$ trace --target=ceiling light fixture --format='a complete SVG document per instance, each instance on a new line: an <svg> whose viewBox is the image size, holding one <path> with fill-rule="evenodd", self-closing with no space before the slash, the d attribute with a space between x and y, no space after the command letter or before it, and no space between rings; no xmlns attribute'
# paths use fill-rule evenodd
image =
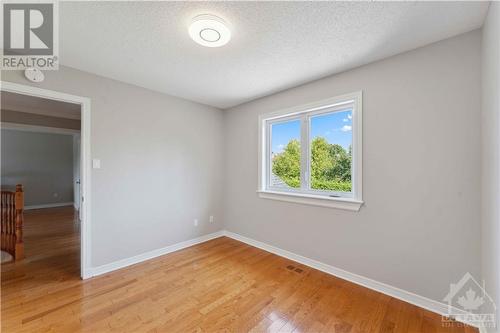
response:
<svg viewBox="0 0 500 333"><path fill-rule="evenodd" d="M214 15L204 14L195 17L189 28L189 34L194 41L201 45L208 47L219 47L228 43L231 37L231 33L224 20Z"/></svg>

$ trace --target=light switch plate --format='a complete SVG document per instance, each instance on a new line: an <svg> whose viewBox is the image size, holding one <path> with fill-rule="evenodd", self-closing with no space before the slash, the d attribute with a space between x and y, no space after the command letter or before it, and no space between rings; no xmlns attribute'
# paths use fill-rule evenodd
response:
<svg viewBox="0 0 500 333"><path fill-rule="evenodd" d="M100 159L93 159L92 162L93 168L96 169L100 169L101 167L101 163Z"/></svg>

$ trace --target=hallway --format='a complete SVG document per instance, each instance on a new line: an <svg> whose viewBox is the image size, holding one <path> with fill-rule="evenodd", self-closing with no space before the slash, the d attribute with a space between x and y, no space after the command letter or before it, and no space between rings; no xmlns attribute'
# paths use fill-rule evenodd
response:
<svg viewBox="0 0 500 333"><path fill-rule="evenodd" d="M35 300L48 293L54 292L56 286L62 282L73 284L80 284L80 226L77 213L72 206L66 207L32 210L25 211L24 238L26 259L20 261L3 264L1 270L2 306L2 330L11 331L8 325L13 322L7 320L10 310L20 306L26 314L26 308L36 304Z"/></svg>

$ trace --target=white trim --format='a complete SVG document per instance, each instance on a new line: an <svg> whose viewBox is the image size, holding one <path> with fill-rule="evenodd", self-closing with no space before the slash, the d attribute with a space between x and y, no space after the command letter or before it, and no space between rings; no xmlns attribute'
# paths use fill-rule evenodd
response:
<svg viewBox="0 0 500 333"><path fill-rule="evenodd" d="M259 116L262 120L266 120L279 118L286 117L306 112L318 111L326 108L330 108L340 106L347 104L352 103L352 101L362 96L362 91L357 91L357 92L345 94L330 98L317 101L310 103L292 107L275 111L265 114Z"/></svg>
<svg viewBox="0 0 500 333"><path fill-rule="evenodd" d="M132 257L123 259L107 264L92 268L89 272L89 277L97 276L126 267L132 265L139 263L186 248L198 244L217 238L224 236L224 231L222 230L217 232L216 232L185 241L181 242L158 249L154 250Z"/></svg>
<svg viewBox="0 0 500 333"><path fill-rule="evenodd" d="M25 210L41 209L50 208L61 207L70 206L74 206L74 202L64 202L62 203L55 203L45 204L35 205L25 206L24 209Z"/></svg>
<svg viewBox="0 0 500 333"><path fill-rule="evenodd" d="M84 201L81 205L81 273L83 279L90 277L89 272L91 265L90 261L91 255L91 100L86 97L78 96L40 88L4 81L0 81L0 90L15 93L76 104L81 104L81 164L81 191Z"/></svg>
<svg viewBox="0 0 500 333"><path fill-rule="evenodd" d="M362 194L362 90L352 93L343 95L303 105L280 110L265 114L259 115L258 120L259 133L258 138L258 180L257 191L262 198L293 202L297 203L358 211L363 203ZM309 134L310 118L325 113L341 111L348 108L352 108L352 148L353 152L352 165L352 192L348 193L329 191L310 190L309 185L310 172L307 170L310 165L309 143ZM301 189L278 189L270 186L270 181L270 150L271 124L289 120L300 120L301 124ZM340 196L334 198L321 194L335 195Z"/></svg>
<svg viewBox="0 0 500 333"><path fill-rule="evenodd" d="M80 134L80 130L61 128L33 125L15 123L7 122L1 122L1 130L12 130L32 132L45 133L59 134L68 135L73 135Z"/></svg>
<svg viewBox="0 0 500 333"><path fill-rule="evenodd" d="M356 284L398 299L416 306L441 315L446 316L448 312L448 304L442 303L381 282L376 281L312 259L282 249L226 230L223 230L154 250L132 257L123 259L107 264L92 268L87 271L88 277L98 276L164 255L221 237L225 236L247 244L318 270ZM487 330L483 327L479 327L480 333L487 333ZM454 308L457 313L463 312L462 310ZM472 326L477 327L475 324L467 323Z"/></svg>
<svg viewBox="0 0 500 333"><path fill-rule="evenodd" d="M267 190L265 191L257 191L261 198L304 204L333 208L337 208L352 211L358 211L363 203L363 201L356 200L351 198L333 197L324 196L301 193L272 191Z"/></svg>
<svg viewBox="0 0 500 333"><path fill-rule="evenodd" d="M363 129L362 118L363 110L362 95L362 91L358 91L360 92L355 93L356 97L355 102L355 107L352 113L352 141L353 139L352 148L352 152L356 155L352 157L352 174L356 176L352 176L352 187L354 195L356 200L362 201L363 196L362 185L362 179L363 173L362 169L363 163L362 164L363 152L363 142L362 135Z"/></svg>
<svg viewBox="0 0 500 333"><path fill-rule="evenodd" d="M352 273L336 267L305 257L282 249L229 231L225 230L224 235L247 244L261 249L274 254L302 264L340 278L390 296L443 316L447 316L448 310L448 304L442 303L413 293L372 279ZM459 313L464 311L454 308L453 310ZM470 325L476 327L473 323L467 323Z"/></svg>
<svg viewBox="0 0 500 333"><path fill-rule="evenodd" d="M300 179L301 189L310 189L310 178L311 173L309 167L311 164L311 160L310 156L311 152L311 148L309 143L310 123L310 118L308 114L302 114L300 118L300 125L301 139L300 143L301 147L300 174ZM271 188L271 184L268 182L269 189ZM271 141L271 135L268 140ZM269 160L272 157L269 155ZM272 169L269 170L271 173ZM271 148L271 142L270 145Z"/></svg>

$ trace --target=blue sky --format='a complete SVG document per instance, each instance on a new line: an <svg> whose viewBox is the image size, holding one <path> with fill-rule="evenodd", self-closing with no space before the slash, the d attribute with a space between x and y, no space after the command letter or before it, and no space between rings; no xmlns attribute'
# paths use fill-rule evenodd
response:
<svg viewBox="0 0 500 333"><path fill-rule="evenodd" d="M347 110L311 118L311 137L312 139L319 136L326 138L329 143L334 143L342 145L346 150L352 142L352 115L351 110ZM293 139L300 140L300 120L293 120L287 122L274 124L272 128L272 151L275 153L280 153L289 141Z"/></svg>

